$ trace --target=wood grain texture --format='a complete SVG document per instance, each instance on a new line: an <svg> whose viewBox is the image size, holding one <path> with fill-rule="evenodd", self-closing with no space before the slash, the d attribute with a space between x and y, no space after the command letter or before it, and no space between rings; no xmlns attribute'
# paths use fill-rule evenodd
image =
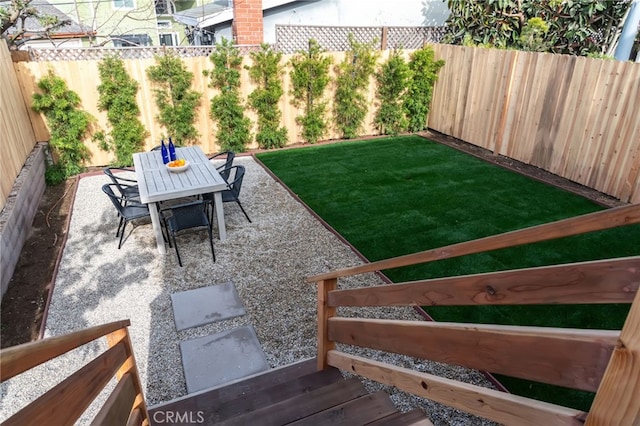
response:
<svg viewBox="0 0 640 426"><path fill-rule="evenodd" d="M268 406L259 408L254 411L250 411L245 414L215 422L215 424L229 426L234 425L241 426L254 424L256 425L273 426L289 424L317 413L347 401L367 395L367 391L357 378L340 381L306 392Z"/></svg>
<svg viewBox="0 0 640 426"><path fill-rule="evenodd" d="M424 414L421 409L417 408L407 412L397 412L370 423L366 426L433 426L433 424Z"/></svg>
<svg viewBox="0 0 640 426"><path fill-rule="evenodd" d="M318 369L321 370L328 368L326 357L327 352L335 348L335 343L328 337L328 320L336 315L336 308L329 306L328 299L328 294L337 288L337 278L319 281L317 285L318 297L318 313L317 317L318 325L318 356L317 354Z"/></svg>
<svg viewBox="0 0 640 426"><path fill-rule="evenodd" d="M125 344L121 343L108 350L80 369L8 419L3 424L7 426L40 425L50 424L61 425L72 425L97 396L127 358Z"/></svg>
<svg viewBox="0 0 640 426"><path fill-rule="evenodd" d="M329 339L339 343L371 348L480 370L582 390L593 391L597 389L619 335L619 331L566 329L543 327L531 327L433 322L343 318L331 318L329 322Z"/></svg>
<svg viewBox="0 0 640 426"><path fill-rule="evenodd" d="M142 385L133 350L133 346L127 328L121 328L107 335L107 341L110 347L114 347L123 343L126 349L127 359L121 365L119 369L115 373L117 380L121 380L129 373L131 376L136 394L133 406L133 410L139 410L143 423L149 423L149 416L144 397Z"/></svg>
<svg viewBox="0 0 640 426"><path fill-rule="evenodd" d="M136 392L131 374L127 373L118 383L113 391L107 400L93 420L91 425L125 425L130 416L136 396Z"/></svg>
<svg viewBox="0 0 640 426"><path fill-rule="evenodd" d="M539 426L540 425L582 425L586 413L580 411L514 395L416 371L332 350L328 355L330 365L388 385L394 386L402 390L461 410L502 424Z"/></svg>
<svg viewBox="0 0 640 426"><path fill-rule="evenodd" d="M80 346L120 329L130 325L130 320L123 320L89 328L61 336L52 337L4 349L0 351L0 380L4 381L40 364L63 354Z"/></svg>
<svg viewBox="0 0 640 426"><path fill-rule="evenodd" d="M640 291L636 296L626 320L606 371L598 389L587 420L587 425L640 425Z"/></svg>
<svg viewBox="0 0 640 426"><path fill-rule="evenodd" d="M131 413L131 415L126 424L126 426L130 426L149 425L149 421L143 421L141 412L138 408Z"/></svg>
<svg viewBox="0 0 640 426"><path fill-rule="evenodd" d="M0 42L0 85L2 93L0 97L0 127L1 131L0 138L2 142L2 155L0 155L0 210L2 210L11 191L13 184L25 161L35 145L37 140L32 128L28 113L28 107L25 103L18 77L14 70L14 66L5 40L3 38Z"/></svg>
<svg viewBox="0 0 640 426"><path fill-rule="evenodd" d="M396 410L393 404L387 395L382 390L372 394L368 394L312 415L289 424L292 426L312 426L321 425L325 426L334 425L340 426L345 425L365 425L395 412Z"/></svg>
<svg viewBox="0 0 640 426"><path fill-rule="evenodd" d="M631 303L640 285L640 256L634 257L504 271L463 276L458 276L411 282L333 291L329 293L328 302L330 306L435 306L555 304Z"/></svg>
<svg viewBox="0 0 640 426"><path fill-rule="evenodd" d="M309 277L307 281L312 282L411 265L461 256L465 255L521 245L606 229L633 224L640 223L640 204L633 204L587 214L531 227L429 250L366 264Z"/></svg>

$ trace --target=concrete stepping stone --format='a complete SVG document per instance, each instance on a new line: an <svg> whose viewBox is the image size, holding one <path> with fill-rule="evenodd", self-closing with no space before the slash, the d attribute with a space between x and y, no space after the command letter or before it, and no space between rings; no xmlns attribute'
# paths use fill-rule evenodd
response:
<svg viewBox="0 0 640 426"><path fill-rule="evenodd" d="M232 281L227 283L204 287L172 294L171 296L175 322L177 331L239 316L244 315L245 311L236 289Z"/></svg>
<svg viewBox="0 0 640 426"><path fill-rule="evenodd" d="M192 393L205 389L227 383L234 380L268 370L269 366L263 351L252 326L244 326L203 337L180 342L180 348L187 389L187 393Z"/></svg>

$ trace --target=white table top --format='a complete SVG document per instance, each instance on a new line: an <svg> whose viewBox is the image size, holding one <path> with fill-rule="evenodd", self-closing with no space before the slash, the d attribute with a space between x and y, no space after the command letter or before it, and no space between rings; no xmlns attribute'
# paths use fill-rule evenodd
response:
<svg viewBox="0 0 640 426"><path fill-rule="evenodd" d="M182 172L170 172L162 160L161 151L155 151L135 153L133 157L140 193L141 203L149 203L212 192L220 191L227 188L226 183L214 166L204 154L199 145L190 147L176 148L176 158L183 158L189 162L189 168Z"/></svg>

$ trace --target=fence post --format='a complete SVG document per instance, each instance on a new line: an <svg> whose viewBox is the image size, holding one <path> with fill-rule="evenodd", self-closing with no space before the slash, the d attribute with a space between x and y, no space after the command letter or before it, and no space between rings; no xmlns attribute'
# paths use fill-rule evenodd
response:
<svg viewBox="0 0 640 426"><path fill-rule="evenodd" d="M381 49L382 51L387 50L388 29L388 28L389 27L382 27L381 44Z"/></svg>
<svg viewBox="0 0 640 426"><path fill-rule="evenodd" d="M124 327L111 333L106 336L108 344L110 348L116 345L121 341L125 343L128 359L120 368L116 374L117 379L119 382L126 373L130 373L132 377L136 396L133 409L139 409L141 414L143 423L146 421L146 425L150 423L149 416L145 401L139 374L133 351L133 348L127 327Z"/></svg>
<svg viewBox="0 0 640 426"><path fill-rule="evenodd" d="M327 358L328 351L335 349L335 343L328 338L328 319L334 316L337 308L328 306L328 296L329 292L337 289L337 278L333 278L331 279L323 280L318 282L318 313L317 317L318 331L318 347L317 362L318 370L323 370L328 367Z"/></svg>
<svg viewBox="0 0 640 426"><path fill-rule="evenodd" d="M506 123L509 110L512 88L514 81L516 64L518 57L518 52L513 51L504 54L510 56L509 74L507 77L508 82L505 91L505 95L502 102L500 118L494 145L492 150L494 155L499 155L501 149L505 134Z"/></svg>

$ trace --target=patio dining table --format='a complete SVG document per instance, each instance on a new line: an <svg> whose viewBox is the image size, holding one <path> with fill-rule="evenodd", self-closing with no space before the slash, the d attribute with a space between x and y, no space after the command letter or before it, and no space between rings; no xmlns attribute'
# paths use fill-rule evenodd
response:
<svg viewBox="0 0 640 426"><path fill-rule="evenodd" d="M189 167L185 170L178 172L169 171L168 167L163 163L161 152L157 151L142 152L133 154L133 158L138 182L141 202L149 205L150 216L156 239L158 251L162 254L166 252L157 205L159 202L207 193L214 193L214 205L220 240L226 240L226 233L224 221L223 206L221 191L227 189L227 184L214 166L205 155L199 146L189 146L191 147L176 148L176 157L185 159L189 163Z"/></svg>

